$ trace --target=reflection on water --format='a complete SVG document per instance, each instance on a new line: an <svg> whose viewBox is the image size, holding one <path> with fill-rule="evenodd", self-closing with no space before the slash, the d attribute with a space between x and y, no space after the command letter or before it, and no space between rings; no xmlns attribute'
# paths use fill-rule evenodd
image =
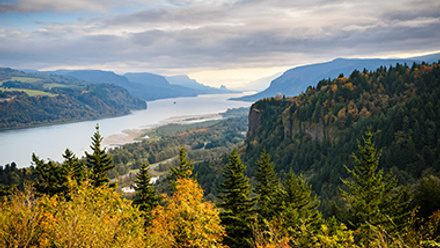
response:
<svg viewBox="0 0 440 248"><path fill-rule="evenodd" d="M134 111L129 115L119 117L65 124L42 127L16 130L0 131L0 165L4 165L13 161L17 163L18 167L24 167L30 165L32 153L36 153L41 158L45 159L49 158L58 161L62 160L62 155L65 149L68 148L76 153L78 157L83 156L84 152L91 143L90 139L95 129L96 124L99 124L101 133L104 137L114 135L123 134L123 131L149 128L162 122L172 117L191 115L202 115L214 113L223 112L229 108L248 107L252 103L237 101L227 101L228 98L240 96L242 94L221 94L217 95L203 95L195 97L167 99L148 102L148 109L144 110Z"/></svg>

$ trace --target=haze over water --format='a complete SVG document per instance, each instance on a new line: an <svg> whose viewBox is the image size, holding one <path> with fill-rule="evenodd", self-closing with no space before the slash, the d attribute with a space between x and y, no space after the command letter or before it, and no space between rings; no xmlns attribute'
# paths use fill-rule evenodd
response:
<svg viewBox="0 0 440 248"><path fill-rule="evenodd" d="M65 149L68 148L74 152L78 158L84 156L84 151L88 148L91 143L91 137L94 133L96 124L99 124L101 135L105 137L117 134L122 134L122 130L133 129L144 129L158 124L172 117L192 115L203 115L223 112L230 108L249 107L252 103L239 101L228 101L229 98L241 96L243 94L221 94L217 95L201 95L197 97L166 99L148 102L148 108L145 110L134 111L130 114L125 116L88 121L33 128L2 131L0 133L0 165L4 165L14 161L18 167L26 167L31 165L31 158L33 153L45 160L49 158L56 161L61 161Z"/></svg>

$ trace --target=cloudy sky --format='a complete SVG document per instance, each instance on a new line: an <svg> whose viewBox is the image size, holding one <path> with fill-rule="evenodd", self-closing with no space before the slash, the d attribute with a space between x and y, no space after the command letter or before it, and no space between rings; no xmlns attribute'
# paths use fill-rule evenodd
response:
<svg viewBox="0 0 440 248"><path fill-rule="evenodd" d="M92 0L0 0L0 67L47 70L63 69L94 69L111 70L119 73L144 71L165 75L187 74L205 84L216 86L223 84L232 87L300 65L326 61L339 57L403 57L440 52L440 0L371 0L367 1L353 0L303 0Z"/></svg>

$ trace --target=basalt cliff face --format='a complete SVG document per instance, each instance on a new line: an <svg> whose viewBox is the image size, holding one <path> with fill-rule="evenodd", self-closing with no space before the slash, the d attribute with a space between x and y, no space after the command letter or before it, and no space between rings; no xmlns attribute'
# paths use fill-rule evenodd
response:
<svg viewBox="0 0 440 248"><path fill-rule="evenodd" d="M322 142L325 138L331 138L326 135L334 130L328 126L325 126L323 122L315 123L311 121L299 121L291 112L290 106L286 107L287 105L293 103L289 100L285 100L272 98L272 99L269 98L253 104L249 111L247 140L253 140L261 133L267 134L273 132L282 134L281 136L283 141L291 139L297 134L303 134L312 140L317 139ZM265 103L272 104L268 102L276 103L274 101L285 101L278 103L279 107L277 108L270 108L268 109L263 106Z"/></svg>
<svg viewBox="0 0 440 248"><path fill-rule="evenodd" d="M261 125L261 115L260 110L259 110L253 105L250 109L249 113L248 122L248 131L247 136L250 137L254 137L256 133L256 131Z"/></svg>
<svg viewBox="0 0 440 248"><path fill-rule="evenodd" d="M315 87L310 87L303 93L295 97L265 98L254 103L249 112L249 128L241 157L247 166L249 177L253 178L262 151L266 151L270 156L281 176L291 169L296 173L305 175L317 193L323 190L329 194L337 194L342 178L348 177L344 165L348 166L354 163L352 154L357 152L357 145L367 130L372 130L377 150L382 150L380 167L386 171L392 171L405 180L417 180L425 173L432 173L432 168L440 168L440 100L440 65L416 64L411 66L403 65L388 68L382 67L374 71L354 71L347 77L341 76L335 79L321 80Z"/></svg>
<svg viewBox="0 0 440 248"><path fill-rule="evenodd" d="M296 135L297 134L303 133L307 135L311 140L317 139L321 142L326 136L326 129L323 123L317 123L305 122L301 123L296 120L291 116L287 116L283 116L283 121L284 139L290 139Z"/></svg>

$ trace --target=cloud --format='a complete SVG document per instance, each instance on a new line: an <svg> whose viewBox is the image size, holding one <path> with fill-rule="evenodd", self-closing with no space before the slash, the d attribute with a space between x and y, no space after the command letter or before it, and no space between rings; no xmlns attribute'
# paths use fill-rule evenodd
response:
<svg viewBox="0 0 440 248"><path fill-rule="evenodd" d="M196 72L202 70L262 67L282 67L327 60L337 57L370 56L440 50L440 3L436 1L326 1L322 0L304 1L261 0L221 1L203 1L195 0L159 2L149 1L142 4L130 0L130 7L121 12L114 10L121 8L120 1L76 1L22 0L18 2L0 5L1 11L40 11L51 9L56 11L91 10L100 12L111 11L111 13L98 17L81 19L73 23L48 24L39 30L28 31L17 29L0 29L0 66L18 66L32 68L62 66L89 66L115 67L109 69L140 71L163 72L171 74L176 71ZM25 9L25 4L33 8Z"/></svg>
<svg viewBox="0 0 440 248"><path fill-rule="evenodd" d="M74 0L70 1L60 0L18 0L4 3L0 3L0 13L9 13L14 12L31 13L48 11L52 11L64 13L76 12L80 11L85 12L108 12L115 8L121 7L128 8L134 8L142 5L149 6L164 6L164 3L160 3L160 1L138 0L128 0L124 1L116 0Z"/></svg>

